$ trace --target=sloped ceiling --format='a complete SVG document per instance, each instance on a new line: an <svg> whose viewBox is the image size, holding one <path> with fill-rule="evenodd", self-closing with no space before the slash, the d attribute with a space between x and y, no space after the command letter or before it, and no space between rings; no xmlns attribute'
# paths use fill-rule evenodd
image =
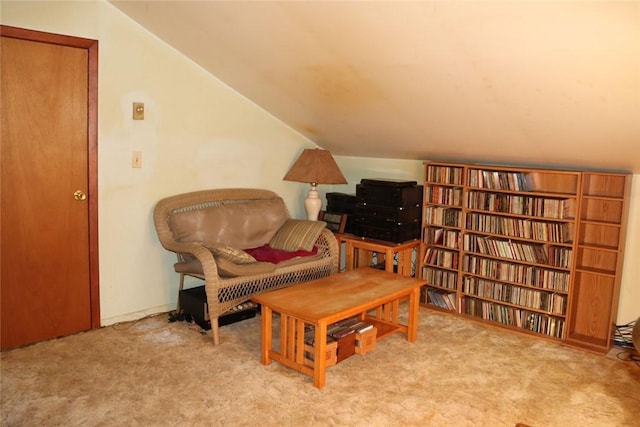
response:
<svg viewBox="0 0 640 427"><path fill-rule="evenodd" d="M405 159L434 159L629 170L640 174L640 2L636 1L440 1L110 1L120 10L243 95L335 155Z"/></svg>

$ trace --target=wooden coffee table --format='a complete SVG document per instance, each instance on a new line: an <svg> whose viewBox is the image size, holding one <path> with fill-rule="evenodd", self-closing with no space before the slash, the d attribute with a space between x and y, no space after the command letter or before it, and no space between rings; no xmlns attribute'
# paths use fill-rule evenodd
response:
<svg viewBox="0 0 640 427"><path fill-rule="evenodd" d="M427 282L423 280L399 275L371 268L361 268L351 271L261 294L251 298L255 302L261 304L261 363L267 365L273 360L300 372L313 377L314 387L321 388L325 385L326 371L327 325L355 316L377 326L377 341L396 332L405 333L408 342L416 341L419 304L420 287ZM304 337L305 325L312 325L315 329L315 339L313 368L304 364ZM273 313L280 313L280 349L273 349ZM407 324L400 324L398 317L400 300L407 299L409 304Z"/></svg>

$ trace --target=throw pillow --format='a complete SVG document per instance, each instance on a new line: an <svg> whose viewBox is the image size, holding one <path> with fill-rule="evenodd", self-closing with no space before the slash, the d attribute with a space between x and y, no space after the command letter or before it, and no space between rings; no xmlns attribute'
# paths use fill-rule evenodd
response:
<svg viewBox="0 0 640 427"><path fill-rule="evenodd" d="M308 251L312 250L318 237L326 226L326 222L321 221L301 220L293 219L288 219L278 230L268 244L273 248L293 252L293 251L302 250Z"/></svg>
<svg viewBox="0 0 640 427"><path fill-rule="evenodd" d="M214 257L219 257L230 261L236 264L242 264L255 263L256 259L249 254L242 250L232 247L228 245L215 242L217 243L207 243L203 244L213 253Z"/></svg>

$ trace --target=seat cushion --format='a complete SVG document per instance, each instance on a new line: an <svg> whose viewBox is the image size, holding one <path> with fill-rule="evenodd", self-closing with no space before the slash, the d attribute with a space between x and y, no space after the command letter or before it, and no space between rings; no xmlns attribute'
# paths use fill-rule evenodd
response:
<svg viewBox="0 0 640 427"><path fill-rule="evenodd" d="M322 221L317 221L293 219L288 219L278 230L268 243L271 248L290 252L301 250L308 251L312 250L319 236L327 224Z"/></svg>
<svg viewBox="0 0 640 427"><path fill-rule="evenodd" d="M272 273L277 268L275 264L268 262L255 262L243 264L236 264L228 260L221 257L216 257L216 264L218 268L218 274L222 277L233 277ZM204 279L203 269L201 264L197 259L189 262L179 262L174 264L174 270L178 273L193 275Z"/></svg>
<svg viewBox="0 0 640 427"><path fill-rule="evenodd" d="M256 262L241 264L236 264L228 260L221 257L216 257L216 263L218 268L218 272L221 277L233 277L253 275L273 273L276 267L275 264L267 262Z"/></svg>

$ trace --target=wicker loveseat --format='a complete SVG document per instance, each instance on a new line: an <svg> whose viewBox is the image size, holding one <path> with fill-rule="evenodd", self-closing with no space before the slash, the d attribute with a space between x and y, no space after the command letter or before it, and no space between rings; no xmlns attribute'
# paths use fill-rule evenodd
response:
<svg viewBox="0 0 640 427"><path fill-rule="evenodd" d="M176 195L160 200L154 208L154 222L158 237L164 248L177 254L178 260L174 267L180 278L179 288L183 288L185 275L196 277L204 280L214 345L219 344L218 318L232 308L259 293L337 273L339 262L338 243L333 234L317 222L291 219L283 200L272 191L260 189L213 189ZM261 261L248 255L250 248L257 248L259 254L272 243L275 247L276 240L288 250L278 252L291 256L300 252L303 256L299 256L277 263ZM314 248L303 248L295 253L298 237L304 237Z"/></svg>

